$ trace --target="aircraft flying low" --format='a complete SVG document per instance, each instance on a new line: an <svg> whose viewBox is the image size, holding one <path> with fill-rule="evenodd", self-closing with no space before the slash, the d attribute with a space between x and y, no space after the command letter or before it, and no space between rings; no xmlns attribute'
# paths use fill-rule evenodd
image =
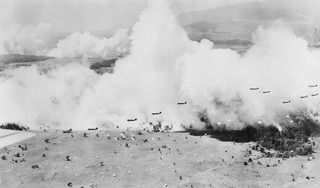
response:
<svg viewBox="0 0 320 188"><path fill-rule="evenodd" d="M284 101L281 103L286 104L291 103L291 100L287 100L289 101Z"/></svg>
<svg viewBox="0 0 320 188"><path fill-rule="evenodd" d="M316 84L314 85L309 85L310 88L318 87L318 85Z"/></svg>
<svg viewBox="0 0 320 188"><path fill-rule="evenodd" d="M137 118L133 119L127 119L128 122L137 121Z"/></svg>
<svg viewBox="0 0 320 188"><path fill-rule="evenodd" d="M186 102L179 102L176 104L180 105L184 105L188 103Z"/></svg>
<svg viewBox="0 0 320 188"><path fill-rule="evenodd" d="M250 88L250 90L259 90L259 87L255 87L257 88Z"/></svg>
<svg viewBox="0 0 320 188"><path fill-rule="evenodd" d="M163 112L159 111L161 112L155 112L151 114L153 115L159 115Z"/></svg>

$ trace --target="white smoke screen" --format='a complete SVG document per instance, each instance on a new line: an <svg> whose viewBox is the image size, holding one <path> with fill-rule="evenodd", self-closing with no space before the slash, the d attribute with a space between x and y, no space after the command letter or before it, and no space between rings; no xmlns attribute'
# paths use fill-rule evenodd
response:
<svg viewBox="0 0 320 188"><path fill-rule="evenodd" d="M0 54L16 54L37 55L46 55L48 49L48 45L51 41L53 33L51 32L52 26L47 23L43 23L35 25L23 26L16 24L7 24L0 27Z"/></svg>
<svg viewBox="0 0 320 188"><path fill-rule="evenodd" d="M31 25L28 26L14 25L7 25L0 28L0 54L12 54L35 55L43 55L60 58L65 57L83 57L87 58L96 57L100 57L106 59L118 58L127 54L130 46L128 31L124 29L117 30L111 37L107 38L104 37L100 38L86 32L84 33L75 32L60 40L55 44L56 37L51 24L44 23L33 26Z"/></svg>
<svg viewBox="0 0 320 188"><path fill-rule="evenodd" d="M139 20L133 27L129 37L127 31L108 39L99 39L87 33L75 33L60 41L54 49L46 49L48 53L58 57L92 57L97 56L106 57L125 56L118 60L112 74L107 73L100 75L89 69L86 64L74 62L57 66L44 72L37 65L10 70L6 70L1 73L0 88L0 123L15 122L27 125L35 129L45 125L57 128L85 129L97 126L111 128L116 126L138 128L148 126L149 122L161 122L166 125L173 125L175 130L191 125L195 128L201 128L205 125L199 121L199 113L205 112L213 125L224 124L231 129L238 129L248 124L254 124L261 122L266 125L271 125L279 126L285 119L287 114L304 111L316 120L319 107L319 98L311 96L319 92L317 87L311 88L307 86L319 84L320 78L320 52L309 49L306 41L298 37L281 21L277 21L271 26L267 28L260 27L253 35L254 45L243 55L228 49L215 49L213 43L207 40L199 42L191 41L184 30L175 19L175 15L166 1L152 0L147 9L141 13ZM177 103L186 101L187 105L177 105ZM158 112L163 112L158 116L151 115ZM136 118L134 123L126 120ZM251 91L250 88L259 88Z"/></svg>
<svg viewBox="0 0 320 188"><path fill-rule="evenodd" d="M50 50L47 54L48 56L57 57L84 57L88 58L97 57L101 57L107 59L111 59L126 55L128 52L130 44L129 38L127 30L118 30L113 36L109 38L103 38L101 39L94 36L89 33L79 33L77 32L72 34L66 38L59 41L56 48Z"/></svg>

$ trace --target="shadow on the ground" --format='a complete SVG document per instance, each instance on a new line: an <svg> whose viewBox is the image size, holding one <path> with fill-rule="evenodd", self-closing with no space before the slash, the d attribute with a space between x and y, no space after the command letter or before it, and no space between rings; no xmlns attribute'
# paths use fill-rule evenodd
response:
<svg viewBox="0 0 320 188"><path fill-rule="evenodd" d="M241 143L250 142L254 142L258 141L261 136L267 133L270 134L280 134L277 128L273 127L263 127L261 126L257 127L251 126L247 126L246 128L239 130L216 129L212 129L212 128L201 130L188 129L184 132L188 132L190 135L197 136L209 136L209 137L217 139L221 141L230 142L236 142Z"/></svg>
<svg viewBox="0 0 320 188"><path fill-rule="evenodd" d="M290 151L294 151L301 150L301 148L308 148L304 150L307 152L300 152L304 155L309 154L313 152L312 145L315 143L310 140L310 137L316 136L320 136L320 127L318 123L310 119L307 118L303 119L295 119L294 123L288 125L284 125L282 131L278 130L275 126L264 126L260 125L248 126L241 130L215 129L211 126L207 126L207 128L203 130L187 129L186 130L190 135L197 136L203 136L205 135L217 139L221 141L242 143L249 142L255 142L259 145L267 149L273 149L281 152Z"/></svg>

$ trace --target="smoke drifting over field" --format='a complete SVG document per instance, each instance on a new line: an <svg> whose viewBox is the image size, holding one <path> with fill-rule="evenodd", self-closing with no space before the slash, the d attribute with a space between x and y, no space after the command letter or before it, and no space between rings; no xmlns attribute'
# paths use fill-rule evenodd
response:
<svg viewBox="0 0 320 188"><path fill-rule="evenodd" d="M237 129L249 124L260 124L280 126L284 122L289 122L290 118L287 114L303 111L307 113L316 120L319 109L319 87L320 53L309 49L306 41L295 36L293 32L280 21L276 21L273 26L266 28L259 28L253 36L255 45L243 55L227 49L213 49L214 44L206 39L199 42L189 40L183 28L176 22L174 14L165 1L153 0L141 15L139 21L135 24L129 37L127 31L121 31L108 39L99 39L88 34L75 33L58 43L57 48L51 50L45 49L50 54L58 57L93 56L111 57L127 54L117 61L113 74L98 75L85 65L76 62L58 66L46 71L39 71L39 67L35 66L3 71L1 75L0 82L0 123L17 122L36 128L42 125L47 125L63 128L85 129L94 126L108 126L112 128L117 125L123 128L130 127L138 128L148 126L149 122L161 122L165 125L173 125L175 129L180 129L181 125L199 128L204 127L199 118L199 113L206 113L211 123L215 126L219 126L223 124L232 129ZM30 43L45 41L29 36L33 39L17 41L14 46L26 45ZM9 48L1 42L3 51L21 51ZM136 118L137 121L128 122L127 120ZM176 104L187 101L185 105ZM151 114L162 112L158 115ZM1 41L8 39L4 37Z"/></svg>
<svg viewBox="0 0 320 188"><path fill-rule="evenodd" d="M114 35L109 38L99 38L94 36L89 33L82 33L76 32L71 34L65 38L60 39L54 48L55 37L53 29L50 24L37 24L39 25L31 26L10 25L0 29L0 54L13 54L36 55L44 55L61 58L62 57L100 57L108 59L117 58L126 54L127 54L130 46L128 31L123 29L115 32Z"/></svg>
<svg viewBox="0 0 320 188"><path fill-rule="evenodd" d="M33 26L24 26L12 24L7 24L0 27L0 54L25 54L30 55L28 54L39 55L45 55L48 49L48 42L49 44L53 34L50 30L51 28L51 24L40 24Z"/></svg>
<svg viewBox="0 0 320 188"><path fill-rule="evenodd" d="M128 34L128 30L120 30L111 37L109 38L104 38L100 39L87 33L74 33L64 39L59 41L56 48L49 51L47 55L55 57L102 57L108 59L117 58L124 55L128 52L130 43Z"/></svg>

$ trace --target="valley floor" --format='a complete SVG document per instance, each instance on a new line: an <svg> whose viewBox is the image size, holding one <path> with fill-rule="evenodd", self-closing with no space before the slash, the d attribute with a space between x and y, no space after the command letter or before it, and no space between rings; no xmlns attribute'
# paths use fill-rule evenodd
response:
<svg viewBox="0 0 320 188"><path fill-rule="evenodd" d="M36 132L36 136L12 145L0 149L0 187L23 187L27 188L54 187L88 187L92 188L101 187L135 187L139 188L164 187L191 187L195 188L202 187L233 187L237 188L246 187L254 188L267 187L320 187L320 160L319 151L315 155L315 159L310 160L306 157L296 157L285 160L274 158L260 158L258 153L250 152L250 143L244 143L222 142L216 139L205 136L192 136L187 133L153 133L143 132L139 135L138 132L96 131L77 132L64 134L61 130L50 130L46 132ZM320 143L319 138L313 138L315 142ZM248 162L249 156L254 162ZM247 166L243 163L248 161Z"/></svg>

